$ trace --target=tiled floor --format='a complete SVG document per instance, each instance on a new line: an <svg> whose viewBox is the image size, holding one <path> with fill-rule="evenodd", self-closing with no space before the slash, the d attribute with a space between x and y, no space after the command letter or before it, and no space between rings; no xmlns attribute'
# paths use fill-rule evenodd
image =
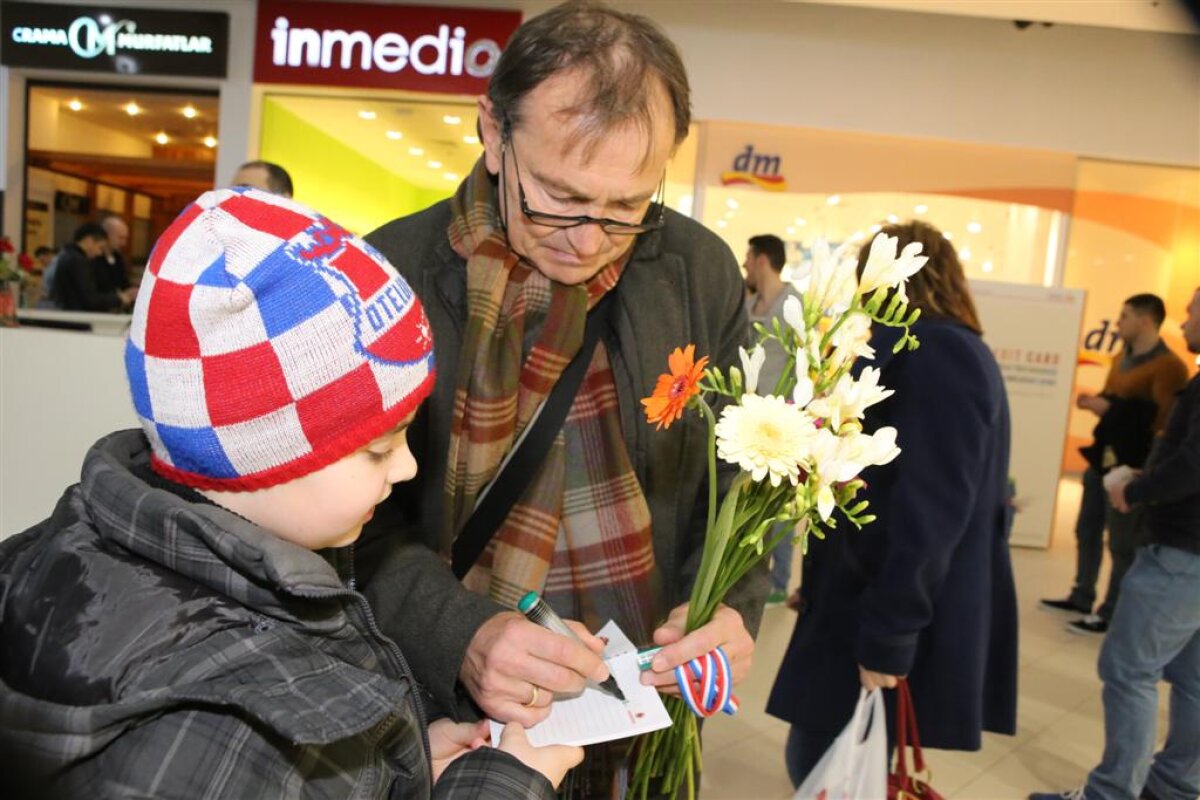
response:
<svg viewBox="0 0 1200 800"><path fill-rule="evenodd" d="M1079 497L1079 482L1065 479L1060 488L1055 544L1050 550L1013 549L1013 558L1021 616L1018 733L1012 737L986 734L981 752L929 751L934 786L946 797L956 800L1023 800L1030 791L1064 790L1080 785L1101 754L1103 742L1102 711L1096 665L1100 639L1073 635L1063 630L1068 617L1038 610L1039 597L1065 595L1074 573L1074 519ZM782 605L766 609L752 674L738 689L742 709L737 717L717 717L705 724L704 772L701 795L704 800L773 800L793 797L785 769L782 756L787 726L762 711L796 617ZM1165 691L1160 693L1160 735L1165 733Z"/></svg>

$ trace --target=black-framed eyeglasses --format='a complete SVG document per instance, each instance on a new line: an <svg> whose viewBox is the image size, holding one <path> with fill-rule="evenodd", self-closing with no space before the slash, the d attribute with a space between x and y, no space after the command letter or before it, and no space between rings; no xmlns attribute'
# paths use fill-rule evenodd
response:
<svg viewBox="0 0 1200 800"><path fill-rule="evenodd" d="M626 222L607 218L584 215L562 215L539 211L530 208L521 180L519 164L510 132L506 137L505 143L512 151L521 212L532 223L549 227L570 228L590 224L598 225L605 233L623 235L635 235L661 229L665 224L665 170L654 197L641 222Z"/></svg>

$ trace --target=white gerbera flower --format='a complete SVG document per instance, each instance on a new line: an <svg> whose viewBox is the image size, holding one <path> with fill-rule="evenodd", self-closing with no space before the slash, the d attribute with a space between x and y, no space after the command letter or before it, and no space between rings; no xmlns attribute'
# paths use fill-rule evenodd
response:
<svg viewBox="0 0 1200 800"><path fill-rule="evenodd" d="M739 354L744 375L744 387L746 393L755 394L761 369L765 361L766 353L761 344L755 346L748 354L745 348L739 347Z"/></svg>
<svg viewBox="0 0 1200 800"><path fill-rule="evenodd" d="M897 258L898 238L880 233L873 241L858 289L861 294L867 294L882 286L895 287L904 302L907 302L905 283L911 276L921 269L928 260L926 256L919 256L923 246L918 242L908 243Z"/></svg>
<svg viewBox="0 0 1200 800"><path fill-rule="evenodd" d="M741 405L730 405L724 408L716 426L717 454L724 461L738 466L758 482L769 477L772 486L779 486L786 477L795 486L798 482L800 464L808 458L809 444L816 432L812 418L800 408L775 395L761 396L746 394L741 399Z"/></svg>

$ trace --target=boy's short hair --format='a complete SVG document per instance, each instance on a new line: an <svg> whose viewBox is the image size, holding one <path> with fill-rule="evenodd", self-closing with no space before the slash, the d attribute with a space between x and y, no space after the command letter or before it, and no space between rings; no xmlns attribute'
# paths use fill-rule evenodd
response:
<svg viewBox="0 0 1200 800"><path fill-rule="evenodd" d="M1143 315L1148 316L1153 320L1156 327L1161 327L1166 317L1166 311L1164 301L1157 295L1150 293L1142 293L1127 298L1123 303Z"/></svg>
<svg viewBox="0 0 1200 800"><path fill-rule="evenodd" d="M126 351L126 366L136 411L152 447L151 464L160 475L197 489L256 490L283 483L327 466L395 428L432 390L434 367L430 328L419 300L401 276L375 249L328 219L294 201L252 188L209 191L189 206L160 237L150 257L134 310Z"/></svg>

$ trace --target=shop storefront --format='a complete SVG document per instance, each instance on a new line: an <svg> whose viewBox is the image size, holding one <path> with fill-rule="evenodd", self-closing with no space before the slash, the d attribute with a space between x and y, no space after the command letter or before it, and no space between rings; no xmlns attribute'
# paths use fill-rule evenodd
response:
<svg viewBox="0 0 1200 800"><path fill-rule="evenodd" d="M22 251L33 253L38 247L60 248L80 223L115 214L129 227L129 240L123 249L131 265L144 261L156 236L189 200L213 185L221 136L220 94L229 77L230 15L212 3L190 10L138 6L5 2L2 29L8 121L4 146L7 158L4 229Z"/></svg>

